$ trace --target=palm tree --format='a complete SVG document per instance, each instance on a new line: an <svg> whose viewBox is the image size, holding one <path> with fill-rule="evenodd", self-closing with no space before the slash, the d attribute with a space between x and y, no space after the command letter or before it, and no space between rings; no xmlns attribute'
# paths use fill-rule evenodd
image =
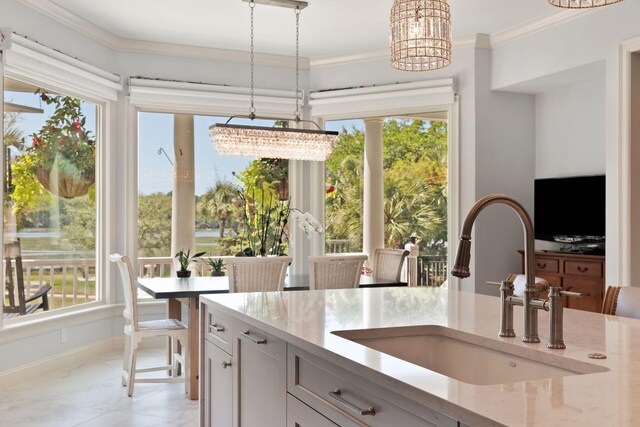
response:
<svg viewBox="0 0 640 427"><path fill-rule="evenodd" d="M238 196L239 189L231 183L222 181L224 182L217 182L214 186L209 188L205 194L198 200L198 210L201 214L213 216L217 220L220 232L220 237L223 238L225 234L226 225L233 216L234 210L234 201Z"/></svg>

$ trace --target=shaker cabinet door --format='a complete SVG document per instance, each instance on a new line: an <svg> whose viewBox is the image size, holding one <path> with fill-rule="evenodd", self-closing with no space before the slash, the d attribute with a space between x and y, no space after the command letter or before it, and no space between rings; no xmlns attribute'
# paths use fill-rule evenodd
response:
<svg viewBox="0 0 640 427"><path fill-rule="evenodd" d="M233 408L232 404L233 394L233 361L231 356L219 348L207 341L204 341L205 348L203 364L204 386L203 402L204 424L205 427L233 427Z"/></svg>

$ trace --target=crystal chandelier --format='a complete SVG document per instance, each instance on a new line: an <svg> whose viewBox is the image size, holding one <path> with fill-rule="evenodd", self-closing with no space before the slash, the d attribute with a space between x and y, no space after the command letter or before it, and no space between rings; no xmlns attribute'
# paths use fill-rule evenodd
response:
<svg viewBox="0 0 640 427"><path fill-rule="evenodd" d="M609 5L621 2L622 0L548 0L551 5L563 8L581 9L592 8Z"/></svg>
<svg viewBox="0 0 640 427"><path fill-rule="evenodd" d="M297 124L304 122L313 123L319 130L311 130L285 127L279 128L228 124L235 117L231 117L225 124L216 124L210 127L210 136L218 153L222 155L319 161L325 161L332 151L338 141L338 132L323 131L315 122L301 119L299 105L299 18L301 9L305 7L308 3L294 0L257 0L261 3L294 8L296 20L296 105L293 121ZM249 2L251 13L251 80L250 105L248 118L252 120L257 118L254 103L254 12L256 0L242 0ZM267 119L288 122L289 119L261 117Z"/></svg>
<svg viewBox="0 0 640 427"><path fill-rule="evenodd" d="M391 62L394 68L405 71L429 71L445 67L451 63L451 19L450 8L446 0L394 0L391 12L390 24L391 28L390 38Z"/></svg>

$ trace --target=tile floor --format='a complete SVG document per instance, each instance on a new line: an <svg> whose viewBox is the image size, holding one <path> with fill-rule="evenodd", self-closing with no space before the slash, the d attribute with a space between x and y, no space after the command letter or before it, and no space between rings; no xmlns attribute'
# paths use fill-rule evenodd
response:
<svg viewBox="0 0 640 427"><path fill-rule="evenodd" d="M46 375L23 382L0 387L0 426L57 427L77 426L160 427L170 426L197 427L199 418L198 401L189 401L185 395L183 383L135 384L134 397L128 398L125 387L120 386L120 376L122 360L122 351L107 354L99 359L81 364L71 369L59 370ZM164 349L159 348L144 350L139 353L138 367L158 365L163 363ZM150 375L162 374L156 372Z"/></svg>

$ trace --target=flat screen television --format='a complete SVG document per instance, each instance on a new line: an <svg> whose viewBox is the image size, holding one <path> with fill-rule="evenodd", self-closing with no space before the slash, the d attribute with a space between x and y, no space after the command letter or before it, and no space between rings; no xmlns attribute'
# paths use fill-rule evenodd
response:
<svg viewBox="0 0 640 427"><path fill-rule="evenodd" d="M535 233L535 239L573 243L603 242L605 234L605 209L606 205L605 196L605 187L606 180L604 175L543 179L535 179L534 223Z"/></svg>

